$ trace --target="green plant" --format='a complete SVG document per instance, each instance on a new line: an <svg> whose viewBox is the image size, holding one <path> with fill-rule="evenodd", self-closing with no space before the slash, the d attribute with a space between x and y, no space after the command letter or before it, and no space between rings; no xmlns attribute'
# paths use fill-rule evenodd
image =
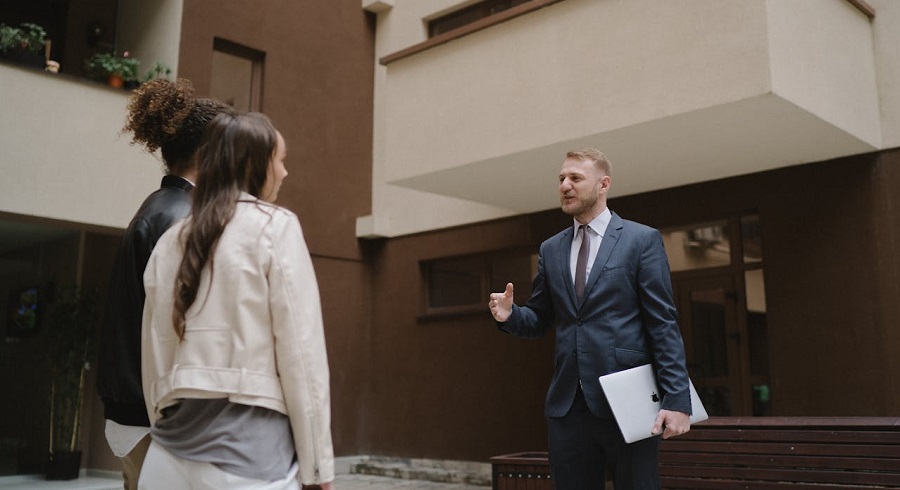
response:
<svg viewBox="0 0 900 490"><path fill-rule="evenodd" d="M51 392L50 397L50 453L63 451L74 452L78 446L83 403L85 392L85 378L96 353L96 335L99 325L99 305L97 292L76 287L72 287L58 293L51 305L46 321L47 329L47 340L50 357Z"/></svg>
<svg viewBox="0 0 900 490"><path fill-rule="evenodd" d="M160 78L167 78L171 73L171 68L164 63L160 62L156 62L153 67L149 69L146 73L144 78L144 82L145 82Z"/></svg>
<svg viewBox="0 0 900 490"><path fill-rule="evenodd" d="M39 53L43 50L46 36L46 32L41 26L31 23L23 23L18 27L8 26L4 24L0 24L0 52L7 52L11 50L18 49Z"/></svg>
<svg viewBox="0 0 900 490"><path fill-rule="evenodd" d="M117 75L127 81L137 80L139 60L129 56L129 52L125 51L122 56L118 56L113 53L99 53L95 54L85 62L85 69L98 78L105 78L111 75Z"/></svg>

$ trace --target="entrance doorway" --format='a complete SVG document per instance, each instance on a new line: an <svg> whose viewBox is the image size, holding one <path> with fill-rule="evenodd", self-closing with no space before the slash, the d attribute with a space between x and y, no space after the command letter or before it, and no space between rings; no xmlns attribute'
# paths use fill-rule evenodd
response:
<svg viewBox="0 0 900 490"><path fill-rule="evenodd" d="M745 215L709 223L696 224L663 231L672 271L673 286L681 331L684 338L688 368L692 379L708 412L715 416L757 416L770 414L770 399L764 282L758 215Z"/></svg>

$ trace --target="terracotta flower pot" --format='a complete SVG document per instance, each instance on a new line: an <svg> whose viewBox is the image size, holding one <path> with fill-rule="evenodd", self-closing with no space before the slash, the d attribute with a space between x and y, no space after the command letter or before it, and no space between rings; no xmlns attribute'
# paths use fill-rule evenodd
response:
<svg viewBox="0 0 900 490"><path fill-rule="evenodd" d="M122 88L124 84L124 79L120 75L114 74L110 74L107 79L108 85L114 88Z"/></svg>

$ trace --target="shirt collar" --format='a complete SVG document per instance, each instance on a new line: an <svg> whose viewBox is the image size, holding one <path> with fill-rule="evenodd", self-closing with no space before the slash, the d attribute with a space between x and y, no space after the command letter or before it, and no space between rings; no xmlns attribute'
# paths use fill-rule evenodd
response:
<svg viewBox="0 0 900 490"><path fill-rule="evenodd" d="M605 234L605 232L611 220L611 212L608 207L589 223L586 225L602 238ZM576 232L580 224L577 220L573 219L574 224L574 228Z"/></svg>

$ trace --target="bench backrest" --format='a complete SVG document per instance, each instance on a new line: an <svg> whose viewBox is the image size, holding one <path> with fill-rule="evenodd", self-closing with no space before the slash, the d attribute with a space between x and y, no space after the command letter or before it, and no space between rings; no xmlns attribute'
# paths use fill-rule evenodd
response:
<svg viewBox="0 0 900 490"><path fill-rule="evenodd" d="M663 489L725 489L729 488L782 489L822 488L826 484L828 489L900 488L900 417L761 417L747 418L715 417L695 426L685 435L661 442L660 469Z"/></svg>

